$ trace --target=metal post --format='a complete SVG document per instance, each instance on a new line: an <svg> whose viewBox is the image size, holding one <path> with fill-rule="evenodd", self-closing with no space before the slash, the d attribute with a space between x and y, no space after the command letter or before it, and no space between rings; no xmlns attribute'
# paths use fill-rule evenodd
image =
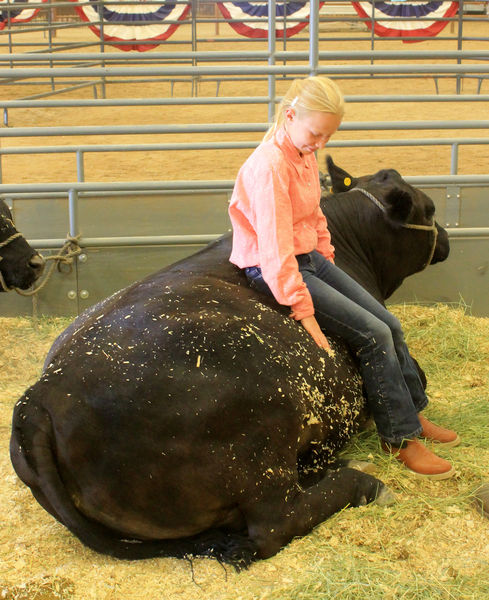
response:
<svg viewBox="0 0 489 600"><path fill-rule="evenodd" d="M463 46L463 22L464 4L464 0L459 0L458 28L457 43L457 50L461 50ZM461 93L461 79L462 75L456 74L456 93L459 94ZM461 64L461 59L457 59L457 64Z"/></svg>
<svg viewBox="0 0 489 600"><path fill-rule="evenodd" d="M450 173L453 174L457 174L458 172L458 160L459 146L458 142L454 142L451 147L451 168Z"/></svg>
<svg viewBox="0 0 489 600"><path fill-rule="evenodd" d="M276 23L275 19L276 13L276 0L268 0L268 65L275 65L276 37ZM272 120L273 122L275 111L276 87L275 74L268 74L268 94L269 98L268 109L268 120L271 124Z"/></svg>
<svg viewBox="0 0 489 600"><path fill-rule="evenodd" d="M99 27L100 43L101 53L105 53L105 42L104 23L103 14L104 4L102 0L97 6L97 9L99 18L99 22L100 28ZM101 88L102 98L106 98L106 93L105 76L101 76ZM102 58L101 62L101 66L105 68L105 62Z"/></svg>
<svg viewBox="0 0 489 600"><path fill-rule="evenodd" d="M197 52L197 25L196 20L197 18L198 4L197 0L192 0L191 5L191 46L192 52ZM199 75L192 75L191 96L193 97L198 96L198 89ZM192 66L197 66L197 59L194 57L192 57Z"/></svg>
<svg viewBox="0 0 489 600"><path fill-rule="evenodd" d="M7 7L7 20L8 34L8 38L9 54L13 54L13 48L12 33L12 29L11 14ZM13 63L11 62L10 64L12 69L14 67Z"/></svg>
<svg viewBox="0 0 489 600"><path fill-rule="evenodd" d="M69 215L69 229L68 236L76 239L79 234L78 196L78 190L72 189L68 189ZM74 262L76 291L70 292L67 295L72 299L78 299L79 293L79 286L77 270L77 261ZM77 306L77 312L79 312L79 306Z"/></svg>
<svg viewBox="0 0 489 600"><path fill-rule="evenodd" d="M48 38L49 50L51 54L53 51L52 39L53 35L52 32L53 28L52 15L52 10L53 10L50 6L47 11L48 15ZM54 91L55 89L55 82L54 77L51 77L51 90ZM49 64L50 68L54 67L54 62L50 57Z"/></svg>
<svg viewBox="0 0 489 600"><path fill-rule="evenodd" d="M287 27L287 6L288 0L285 0L283 10L283 27L282 48L284 52L285 52L287 48L287 37L286 33ZM287 61L283 61L284 66L286 62Z"/></svg>
<svg viewBox="0 0 489 600"><path fill-rule="evenodd" d="M74 189L70 189L68 192L69 208L69 235L72 237L76 237L79 233L78 203L78 191Z"/></svg>
<svg viewBox="0 0 489 600"><path fill-rule="evenodd" d="M319 28L318 24L319 20L319 0L311 0L310 6L309 31L310 38L309 41L309 57L310 75L313 76L317 74L319 55L318 41L319 33Z"/></svg>
<svg viewBox="0 0 489 600"><path fill-rule="evenodd" d="M371 24L370 47L372 51L374 51L375 41L375 34L374 30L375 22L375 3L373 0L372 4L371 19ZM373 55L369 63L374 66L374 58ZM374 75L372 72L371 76L373 79Z"/></svg>
<svg viewBox="0 0 489 600"><path fill-rule="evenodd" d="M77 181L79 182L83 182L84 180L84 152L80 150L76 151L77 173Z"/></svg>

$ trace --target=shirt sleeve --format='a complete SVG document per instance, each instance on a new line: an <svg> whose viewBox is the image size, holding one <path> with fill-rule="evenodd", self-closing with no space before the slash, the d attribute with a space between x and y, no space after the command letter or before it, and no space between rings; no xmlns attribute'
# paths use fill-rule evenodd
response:
<svg viewBox="0 0 489 600"><path fill-rule="evenodd" d="M292 308L295 319L300 320L315 313L312 299L300 273L294 251L293 218L292 204L289 192L289 175L282 161L273 157L270 161L263 161L253 174L249 173L248 181L252 181L252 189L251 196L255 222L253 223L257 236L260 265L263 277L278 302Z"/></svg>
<svg viewBox="0 0 489 600"><path fill-rule="evenodd" d="M317 208L317 222L316 227L318 239L317 250L329 261L334 264L334 258L335 256L334 247L331 243L331 235L329 231L326 218L320 207Z"/></svg>

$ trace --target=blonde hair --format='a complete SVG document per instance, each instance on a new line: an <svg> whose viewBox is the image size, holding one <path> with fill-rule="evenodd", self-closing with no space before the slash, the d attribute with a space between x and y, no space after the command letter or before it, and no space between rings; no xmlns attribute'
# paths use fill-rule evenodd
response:
<svg viewBox="0 0 489 600"><path fill-rule="evenodd" d="M264 141L270 139L274 134L285 122L285 110L288 108L294 108L299 118L306 113L315 111L331 113L339 116L342 120L344 113L344 99L341 91L335 82L328 78L320 76L312 76L304 79L295 79L287 91L278 105L273 122L264 137Z"/></svg>

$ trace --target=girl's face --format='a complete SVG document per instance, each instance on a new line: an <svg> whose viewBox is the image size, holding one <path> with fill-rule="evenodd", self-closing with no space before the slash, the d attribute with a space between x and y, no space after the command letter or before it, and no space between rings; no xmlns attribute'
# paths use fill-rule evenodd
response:
<svg viewBox="0 0 489 600"><path fill-rule="evenodd" d="M301 116L298 115L294 108L287 108L285 112L285 124L286 130L297 150L303 154L309 154L324 147L331 137L337 130L341 122L341 118L336 114L317 111L313 111L305 113Z"/></svg>

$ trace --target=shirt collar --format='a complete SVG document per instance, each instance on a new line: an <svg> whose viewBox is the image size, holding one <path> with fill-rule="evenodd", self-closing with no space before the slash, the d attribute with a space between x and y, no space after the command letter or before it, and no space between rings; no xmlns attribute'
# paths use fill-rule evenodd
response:
<svg viewBox="0 0 489 600"><path fill-rule="evenodd" d="M291 160L299 165L304 165L304 156L294 145L289 135L286 131L283 125L275 134L275 142L281 149L289 160Z"/></svg>

